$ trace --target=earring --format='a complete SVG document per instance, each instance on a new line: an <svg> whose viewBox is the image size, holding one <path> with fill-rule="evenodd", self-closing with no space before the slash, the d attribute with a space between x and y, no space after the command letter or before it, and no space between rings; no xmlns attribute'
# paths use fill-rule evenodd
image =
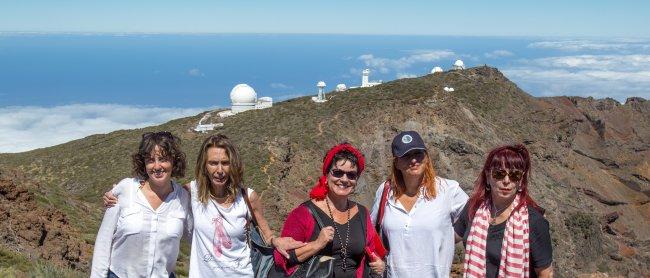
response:
<svg viewBox="0 0 650 278"><path fill-rule="evenodd" d="M521 193L522 192L522 188L520 187L518 187L517 192Z"/></svg>
<svg viewBox="0 0 650 278"><path fill-rule="evenodd" d="M488 191L488 193L491 189L490 185L487 185L486 187L486 191Z"/></svg>

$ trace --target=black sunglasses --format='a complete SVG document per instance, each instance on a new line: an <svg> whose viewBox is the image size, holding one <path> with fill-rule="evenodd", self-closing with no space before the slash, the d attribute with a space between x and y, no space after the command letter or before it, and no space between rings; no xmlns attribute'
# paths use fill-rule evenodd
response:
<svg viewBox="0 0 650 278"><path fill-rule="evenodd" d="M502 169L498 169L500 170L493 170L492 173L492 177L496 180L501 180L503 179L507 176L509 176L510 180L514 182L516 182L520 181L523 177L523 171L518 170L514 170L510 172L507 171Z"/></svg>
<svg viewBox="0 0 650 278"><path fill-rule="evenodd" d="M332 169L330 172L331 175L336 178L341 178L345 175L350 180L356 180L358 177L358 173L354 171L349 172L338 169Z"/></svg>

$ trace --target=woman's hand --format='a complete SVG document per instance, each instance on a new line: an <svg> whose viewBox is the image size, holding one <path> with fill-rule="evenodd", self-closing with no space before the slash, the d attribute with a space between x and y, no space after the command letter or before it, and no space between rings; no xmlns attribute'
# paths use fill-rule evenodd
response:
<svg viewBox="0 0 650 278"><path fill-rule="evenodd" d="M303 246L307 244L296 240L291 237L287 237L275 238L275 237L271 239L271 243L278 252L284 256L284 257L289 258L289 254L286 252L289 250L295 249Z"/></svg>
<svg viewBox="0 0 650 278"><path fill-rule="evenodd" d="M316 241L317 242L319 243L320 249L324 248L329 242L333 241L335 230L332 226L328 226L323 228L322 228Z"/></svg>
<svg viewBox="0 0 650 278"><path fill-rule="evenodd" d="M105 207L108 208L112 207L116 205L118 200L117 197L115 197L111 191L109 191L105 193L104 194L102 197L103 202Z"/></svg>
<svg viewBox="0 0 650 278"><path fill-rule="evenodd" d="M373 253L372 255L371 253L372 259L371 257L371 262L369 263L371 270L375 273L380 275L383 274L383 273L385 269L385 263L383 260Z"/></svg>

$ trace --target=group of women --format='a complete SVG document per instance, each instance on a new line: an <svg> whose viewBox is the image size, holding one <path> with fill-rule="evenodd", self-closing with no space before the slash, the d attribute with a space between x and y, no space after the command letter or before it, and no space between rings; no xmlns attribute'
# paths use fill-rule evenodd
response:
<svg viewBox="0 0 650 278"><path fill-rule="evenodd" d="M264 218L260 196L242 184L243 166L236 148L228 138L222 135L210 135L201 146L195 168L195 180L182 187L171 179L184 176L186 164L185 156L180 150L179 139L168 132L147 133L143 135L138 152L132 156L134 177L123 180L103 197L108 207L96 238L91 277L173 277L181 238L185 233L191 240L190 277L262 277L266 276L291 277L312 277L311 269L321 267L328 261L324 274L331 277L450 277L455 243L462 241L465 246L464 277L552 277L552 251L548 222L543 216L544 212L529 195L530 156L524 145L510 145L497 148L489 153L470 196L463 191L457 182L437 176L428 151L420 135L412 130L397 134L391 144L393 159L390 177L378 187L371 211L350 199L366 164L362 153L348 142L334 146L325 154L320 177L310 193L310 198L291 211L285 221L280 237L276 237ZM269 273L254 273L248 236L250 223L254 217L264 240L276 248L273 255L275 266Z"/></svg>

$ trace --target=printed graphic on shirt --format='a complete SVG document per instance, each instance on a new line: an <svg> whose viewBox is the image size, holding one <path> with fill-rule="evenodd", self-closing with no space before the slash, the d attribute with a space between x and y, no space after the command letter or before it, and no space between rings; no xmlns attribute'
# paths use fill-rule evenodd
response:
<svg viewBox="0 0 650 278"><path fill-rule="evenodd" d="M214 226L213 249L216 257L220 257L222 254L222 247L228 249L232 248L232 242L230 237L225 230L223 223L223 218L219 216L211 220Z"/></svg>

